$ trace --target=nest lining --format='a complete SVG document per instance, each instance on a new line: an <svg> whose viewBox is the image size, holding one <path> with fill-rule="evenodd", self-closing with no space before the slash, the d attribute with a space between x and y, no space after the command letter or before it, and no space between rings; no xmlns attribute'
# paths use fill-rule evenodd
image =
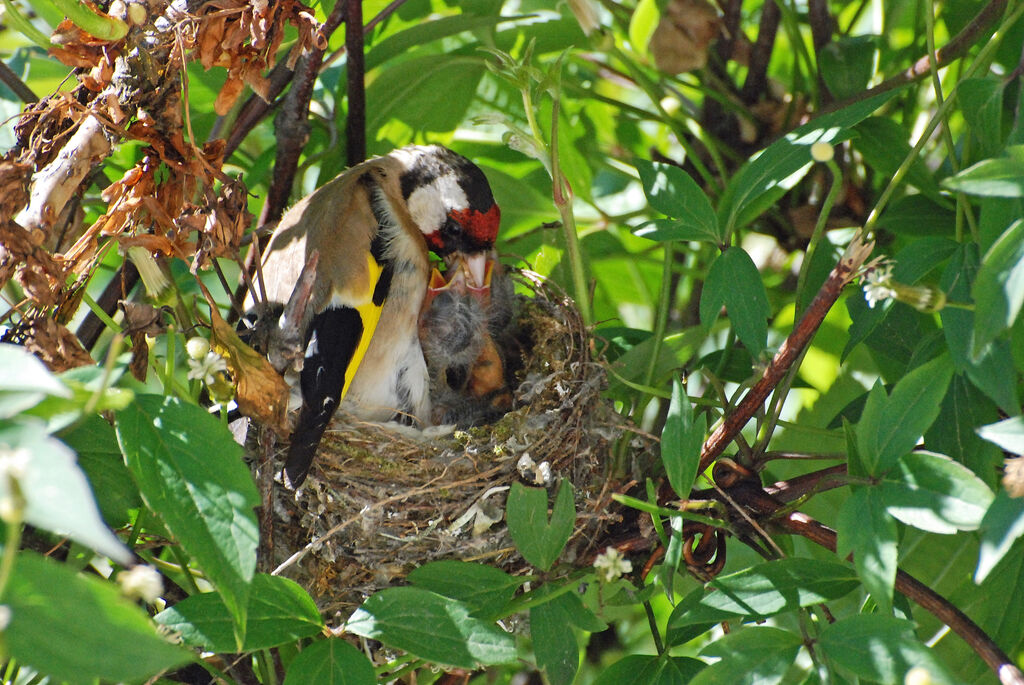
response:
<svg viewBox="0 0 1024 685"><path fill-rule="evenodd" d="M388 425L337 421L323 438L311 476L297 493L280 488L275 495L274 563L287 562L284 573L310 590L325 616L347 616L371 593L399 581L417 565L444 558L487 563L514 573L527 571L529 565L518 555L503 521L506 493L513 480L536 486L543 480L543 461L550 469L549 486L563 478L574 486L578 522L562 560L570 561L591 551L597 537L620 517L609 510L607 468L612 444L621 433L621 419L600 393L606 382L604 367L591 359L586 328L568 297L551 295L550 287L533 280L534 297L517 297L507 339L502 345L515 407L491 425L455 430L441 426L421 431Z"/></svg>

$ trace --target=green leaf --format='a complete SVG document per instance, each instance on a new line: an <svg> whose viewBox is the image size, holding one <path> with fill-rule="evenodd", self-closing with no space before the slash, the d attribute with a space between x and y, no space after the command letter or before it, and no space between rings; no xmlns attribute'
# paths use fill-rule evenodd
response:
<svg viewBox="0 0 1024 685"><path fill-rule="evenodd" d="M253 579L249 600L246 623L244 652L273 647L317 634L323 629L323 623L315 603L303 588L290 579L258 573ZM211 592L190 596L156 615L154 620L180 634L185 644L214 652L236 652L233 618L219 594Z"/></svg>
<svg viewBox="0 0 1024 685"><path fill-rule="evenodd" d="M250 471L241 460L242 448L233 439L226 427L200 407L171 397L140 395L132 406L118 413L117 432L120 446L148 507L160 515L168 529L202 569L221 594L235 621L237 649L242 648L249 588L255 570L258 528L253 508L260 502Z"/></svg>
<svg viewBox="0 0 1024 685"><path fill-rule="evenodd" d="M980 78L973 78L960 81L956 88L956 96L964 117L971 131L981 144L979 155L985 157L991 157L998 153L1003 141L1002 132L1002 119L1004 84L1000 79Z"/></svg>
<svg viewBox="0 0 1024 685"><path fill-rule="evenodd" d="M70 398L73 393L53 375L41 361L23 347L7 343L0 343L0 419L12 417L37 404L47 396Z"/></svg>
<svg viewBox="0 0 1024 685"><path fill-rule="evenodd" d="M124 565L131 564L133 555L108 528L101 517L87 479L77 464L74 454L62 443L46 434L44 425L36 419L26 417L20 421L0 421L0 451L7 452L9 457L23 463L23 472L16 477L26 504L24 515L25 522L43 529L67 536ZM0 478L0 499L9 498L9 482L7 478Z"/></svg>
<svg viewBox="0 0 1024 685"><path fill-rule="evenodd" d="M842 619L826 626L820 635L819 644L824 653L829 659L860 677L881 683L903 683L906 672L913 666L925 667L931 673L933 683L953 685L953 681L931 651L918 641L914 634L914 624L907 620L876 614L861 614Z"/></svg>
<svg viewBox="0 0 1024 685"><path fill-rule="evenodd" d="M676 574L682 559L683 542L682 535L683 517L672 517L669 522L669 528L668 532L669 538L663 561L660 565L659 577L669 603L675 603L674 583ZM656 493L648 492L652 501L656 499ZM658 517L654 516L655 521L658 521Z"/></svg>
<svg viewBox="0 0 1024 685"><path fill-rule="evenodd" d="M659 22L661 14L656 0L640 0L637 5L631 17L628 32L630 43L634 51L641 55L647 55L649 42Z"/></svg>
<svg viewBox="0 0 1024 685"><path fill-rule="evenodd" d="M803 642L800 636L788 631L772 627L744 627L709 644L701 650L701 656L720 657L719 661L704 669L691 681L689 685L773 685L779 682L792 665Z"/></svg>
<svg viewBox="0 0 1024 685"><path fill-rule="evenodd" d="M3 603L10 608L11 621L3 633L7 651L12 658L58 680L73 683L93 683L98 679L110 682L140 682L166 669L190 661L193 657L189 652L170 643L158 634L154 625L140 608L120 594L115 585L97 578L78 574L65 566L27 551L18 554Z"/></svg>
<svg viewBox="0 0 1024 685"><path fill-rule="evenodd" d="M765 349L767 340L767 323L771 310L761 276L749 255L741 247L730 247L717 257L710 267L701 296L699 311L701 322L708 331L724 305L729 316L730 322L740 340L751 354L756 357Z"/></svg>
<svg viewBox="0 0 1024 685"><path fill-rule="evenodd" d="M456 54L426 55L403 61L385 68L367 87L366 95L368 118L366 131L380 131L391 118L402 121L415 131L447 132L455 129L462 121L474 97L481 78L486 71L482 57Z"/></svg>
<svg viewBox="0 0 1024 685"><path fill-rule="evenodd" d="M1024 498L1010 496L1005 489L999 488L981 523L981 544L975 578L975 583L981 583L1010 550L1014 542L1024 534Z"/></svg>
<svg viewBox="0 0 1024 685"><path fill-rule="evenodd" d="M706 427L706 419L696 422L692 406L684 388L678 378L674 378L672 388L672 395L661 438L661 457L670 483L675 493L682 498L688 498L696 478L702 444Z"/></svg>
<svg viewBox="0 0 1024 685"><path fill-rule="evenodd" d="M994 243L985 256L975 279L972 290L975 302L974 337L973 354L976 359L996 337L1013 325L1024 305L1024 220L1019 219L1010 225L998 240Z"/></svg>
<svg viewBox="0 0 1024 685"><path fill-rule="evenodd" d="M593 685L686 685L697 674L706 667L705 663L696 659L685 657L671 657L665 654L660 657L644 655L629 655L602 670Z"/></svg>
<svg viewBox="0 0 1024 685"><path fill-rule="evenodd" d="M480 664L512 663L516 658L515 642L512 635L501 630L492 623L471 617L468 608L461 603L416 587L394 587L375 593L350 617L345 626L348 632L365 637L379 640L392 647L406 651L418 657L441 664L471 669Z"/></svg>
<svg viewBox="0 0 1024 685"><path fill-rule="evenodd" d="M944 179L942 183L943 187L956 192L961 192L971 195L986 197L1004 197L1013 198L1024 197L1024 159L1018 150L1024 149L1024 145L1006 148L1013 156L987 159L977 163L951 177Z"/></svg>
<svg viewBox="0 0 1024 685"><path fill-rule="evenodd" d="M377 681L372 663L360 650L338 637L315 642L302 650L290 664L283 685L306 685L312 683L319 685L375 685Z"/></svg>
<svg viewBox="0 0 1024 685"><path fill-rule="evenodd" d="M998 466L1002 459L1002 454L996 446L983 440L976 432L976 427L993 421L999 416L998 407L962 374L956 374L944 399L937 419L925 434L924 446L927 450L947 455L968 467L991 487L995 485Z"/></svg>
<svg viewBox="0 0 1024 685"><path fill-rule="evenodd" d="M707 585L715 591L695 590L682 601L692 609L678 615L674 612L668 623L670 629L692 624L715 622L741 617L762 618L839 598L849 593L859 585L855 572L850 566L839 562L792 557L760 564L736 573L716 578Z"/></svg>
<svg viewBox="0 0 1024 685"><path fill-rule="evenodd" d="M979 427L976 432L983 438L997 445L1005 451L1020 455L1024 454L1024 416L1015 416L996 423Z"/></svg>
<svg viewBox="0 0 1024 685"><path fill-rule="evenodd" d="M464 14L442 17L413 25L373 45L366 55L365 68L369 70L408 53L413 48L424 45L465 32L491 28L500 23L521 18L513 16L476 16Z"/></svg>
<svg viewBox="0 0 1024 685"><path fill-rule="evenodd" d="M428 563L415 569L408 575L407 580L413 585L449 598L455 599L466 605L475 616L495 616L513 596L517 588L526 582L526 578L512 576L499 569L481 564L451 560L446 560Z"/></svg>
<svg viewBox="0 0 1024 685"><path fill-rule="evenodd" d="M571 484L564 479L559 486L549 523L547 512L548 493L545 489L527 487L518 482L513 483L507 500L506 517L509 532L523 557L530 563L542 570L549 570L561 553L572 532L575 519L575 511Z"/></svg>
<svg viewBox="0 0 1024 685"><path fill-rule="evenodd" d="M574 632L570 625L567 613L561 606L560 598L567 595L561 595L553 600L530 608L530 632L537 664L546 674L546 681L554 685L571 685L579 667L579 649Z"/></svg>
<svg viewBox="0 0 1024 685"><path fill-rule="evenodd" d="M60 439L77 453L78 463L88 479L103 518L110 527L117 528L127 524L131 517L131 511L139 508L142 503L137 487L119 449L114 428L99 415L90 415L60 434Z"/></svg>
<svg viewBox="0 0 1024 685"><path fill-rule="evenodd" d="M952 534L960 530L975 530L980 526L983 516L993 501L993 492L968 469L943 455L926 452L914 452L904 456L877 486L890 514L904 523L926 531L942 534Z"/></svg>
<svg viewBox="0 0 1024 685"><path fill-rule="evenodd" d="M684 171L675 165L639 160L635 163L646 195L652 208L676 220L672 222L655 222L652 230L649 223L635 230L635 235L659 241L674 240L698 240L717 242L721 240L715 211L707 197L696 182Z"/></svg>
<svg viewBox="0 0 1024 685"><path fill-rule="evenodd" d="M939 414L941 403L953 374L953 367L948 357L942 356L907 373L894 387L891 395L887 396L877 383L870 394L856 429L857 445L861 459L869 476L879 476L890 470L900 457L911 451Z"/></svg>
<svg viewBox="0 0 1024 685"><path fill-rule="evenodd" d="M858 575L882 612L888 614L892 612L894 582L896 577L898 556L897 541L897 524L886 511L886 505L877 489L872 487L855 488L852 495L843 504L839 512L837 524L837 555L843 559L852 552Z"/></svg>
<svg viewBox="0 0 1024 685"><path fill-rule="evenodd" d="M810 146L817 142L837 143L850 137L849 128L868 116L894 96L899 91L891 91L853 104L831 113L823 115L796 129L769 146L753 159L745 164L730 180L720 200L718 211L722 234L726 238L758 217L801 180L811 166Z"/></svg>
<svg viewBox="0 0 1024 685"><path fill-rule="evenodd" d="M875 56L880 37L872 35L843 36L826 44L818 53L818 62L821 75L832 95L839 100L843 100L866 89L874 72Z"/></svg>
<svg viewBox="0 0 1024 685"><path fill-rule="evenodd" d="M966 309L946 306L940 313L944 336L957 369L965 372L973 384L1009 415L1019 413L1020 405L1015 375L1005 372L1014 365L1012 354L1008 341L1001 339L994 340L979 358L975 359L971 351L971 341L974 334L974 312ZM969 243L960 247L954 255L943 275L940 284L952 301L966 302L970 300L970 292L980 260L975 243Z"/></svg>

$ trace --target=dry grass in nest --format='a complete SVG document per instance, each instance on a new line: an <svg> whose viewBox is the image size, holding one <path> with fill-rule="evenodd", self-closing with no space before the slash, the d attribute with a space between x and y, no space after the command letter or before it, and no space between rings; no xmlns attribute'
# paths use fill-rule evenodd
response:
<svg viewBox="0 0 1024 685"><path fill-rule="evenodd" d="M506 351L513 377L515 408L493 424L461 431L401 431L373 424L334 425L322 442L312 474L298 493L278 489L274 531L275 563L287 566L283 574L300 582L313 594L325 615L348 616L370 593L401 580L413 568L429 561L446 558L487 563L514 573L527 570L527 563L517 554L503 520L507 489L516 479L533 486L537 470L522 463L549 464L552 484L566 478L574 487L578 523L563 558L568 561L588 555L606 527L619 518L607 510L610 500L606 476L612 446L619 434L621 419L599 394L605 383L605 368L591 359L589 337L572 302L525 272L521 275L536 293L532 298L518 297Z"/></svg>

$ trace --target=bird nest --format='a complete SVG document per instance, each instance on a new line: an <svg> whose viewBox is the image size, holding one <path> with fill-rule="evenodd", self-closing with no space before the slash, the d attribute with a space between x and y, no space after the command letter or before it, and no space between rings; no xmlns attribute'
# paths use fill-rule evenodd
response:
<svg viewBox="0 0 1024 685"><path fill-rule="evenodd" d="M371 593L401 580L414 567L441 558L488 563L516 574L528 567L515 549L503 520L507 490L514 481L551 487L562 479L573 485L577 515L576 527L562 559L570 561L591 557L602 535L619 517L610 511L609 470L611 447L622 432L622 420L600 392L607 382L604 367L592 359L589 335L571 301L523 271L518 277L534 291L533 297L516 296L507 338L500 343L514 399L513 408L491 424L464 429L438 427L420 431L389 425L336 421L323 439L311 475L297 493L277 485L273 535L274 565L311 591L326 616L346 616Z"/></svg>

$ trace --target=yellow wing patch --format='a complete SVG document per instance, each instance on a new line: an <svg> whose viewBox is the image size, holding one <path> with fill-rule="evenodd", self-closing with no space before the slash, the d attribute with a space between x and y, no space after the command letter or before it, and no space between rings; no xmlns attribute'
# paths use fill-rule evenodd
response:
<svg viewBox="0 0 1024 685"><path fill-rule="evenodd" d="M363 330L357 346L345 372L345 380L340 399L344 399L351 385L352 381L366 353L380 318L383 304L379 305L374 304L372 296L383 272L383 268L371 254L366 254L367 270L369 278L368 298L355 307L361 319Z"/></svg>

